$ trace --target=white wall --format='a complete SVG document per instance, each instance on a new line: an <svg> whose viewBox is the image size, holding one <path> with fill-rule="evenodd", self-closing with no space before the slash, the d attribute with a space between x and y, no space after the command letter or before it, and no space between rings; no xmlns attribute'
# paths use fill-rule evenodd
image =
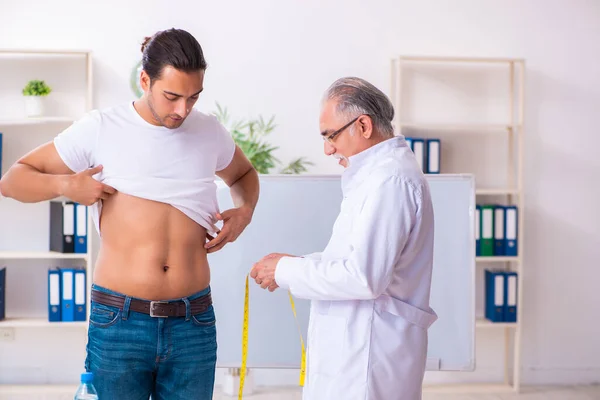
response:
<svg viewBox="0 0 600 400"><path fill-rule="evenodd" d="M570 2L465 0L445 1L308 1L286 2L270 0L223 2L173 1L135 1L92 2L68 1L0 2L0 48L88 48L94 51L95 107L104 107L134 98L129 88L129 72L140 56L139 44L143 37L163 28L178 27L190 30L203 45L209 66L199 107L210 112L218 100L237 116L274 115L279 126L270 140L281 147L278 156L285 161L298 156L308 156L316 165L311 172L340 172L334 161L324 158L317 129L320 93L335 79L345 75L362 76L389 93L389 58L399 54L523 57L527 63L525 164L526 248L523 281L527 288L524 296L523 383L558 383L598 382L600 375L600 297L599 282L600 237L598 209L600 162L597 153L599 147L600 65L600 2L576 0ZM469 380L502 379L502 333L495 331L478 333L478 371L472 374L452 374L434 379Z"/></svg>

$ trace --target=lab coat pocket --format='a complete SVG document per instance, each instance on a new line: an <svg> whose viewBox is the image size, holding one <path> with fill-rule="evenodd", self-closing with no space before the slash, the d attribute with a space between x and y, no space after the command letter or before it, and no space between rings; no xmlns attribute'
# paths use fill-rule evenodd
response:
<svg viewBox="0 0 600 400"><path fill-rule="evenodd" d="M316 314L316 318L312 340L312 349L310 350L311 366L314 372L326 375L332 376L337 374L343 364L343 359L342 357L346 335L347 319L343 316Z"/></svg>
<svg viewBox="0 0 600 400"><path fill-rule="evenodd" d="M427 311L422 310L417 307L405 302L387 295L382 295L376 302L381 310L403 318L410 323L426 330L437 320L437 315L433 310Z"/></svg>

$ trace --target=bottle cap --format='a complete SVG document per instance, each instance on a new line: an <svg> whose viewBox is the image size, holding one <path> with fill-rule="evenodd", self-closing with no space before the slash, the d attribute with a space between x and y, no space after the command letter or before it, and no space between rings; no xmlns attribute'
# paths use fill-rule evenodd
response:
<svg viewBox="0 0 600 400"><path fill-rule="evenodd" d="M81 383L92 383L93 379L93 373L89 372L86 372L81 374Z"/></svg>

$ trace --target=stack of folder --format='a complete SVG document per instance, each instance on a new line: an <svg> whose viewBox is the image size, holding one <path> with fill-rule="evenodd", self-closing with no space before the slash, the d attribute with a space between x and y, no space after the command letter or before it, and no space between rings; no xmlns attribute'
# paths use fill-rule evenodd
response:
<svg viewBox="0 0 600 400"><path fill-rule="evenodd" d="M63 253L87 253L87 243L88 221L87 206L73 202L68 201L64 202L58 201L50 201L50 242L49 246L51 251Z"/></svg>
<svg viewBox="0 0 600 400"><path fill-rule="evenodd" d="M49 322L63 322L86 321L87 313L87 308L86 271L82 268L56 268L48 270L48 318Z"/></svg>
<svg viewBox="0 0 600 400"><path fill-rule="evenodd" d="M412 150L423 172L429 174L439 174L441 169L440 165L441 143L440 139L427 139L412 137L404 137L408 145Z"/></svg>
<svg viewBox="0 0 600 400"><path fill-rule="evenodd" d="M518 256L518 210L516 206L512 205L507 206L494 204L481 204L476 206L476 213L475 218L476 224L475 228L476 244L476 256Z"/></svg>
<svg viewBox="0 0 600 400"><path fill-rule="evenodd" d="M518 277L517 272L496 270L485 270L485 318L493 322L517 322L517 299Z"/></svg>

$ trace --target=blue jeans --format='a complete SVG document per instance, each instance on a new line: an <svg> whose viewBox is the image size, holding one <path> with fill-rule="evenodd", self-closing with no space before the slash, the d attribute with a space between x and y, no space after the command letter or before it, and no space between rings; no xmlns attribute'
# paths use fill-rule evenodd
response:
<svg viewBox="0 0 600 400"><path fill-rule="evenodd" d="M188 317L178 317L160 318L129 310L129 297L125 302L123 309L92 302L91 307L85 368L94 374L94 385L98 392L99 398L103 400L148 400L151 395L153 400L177 400L190 399L209 400L213 398L217 347L216 338L215 313L212 305L201 314L191 315L189 302L210 292L210 287L185 299ZM93 289L107 293L123 295L94 284Z"/></svg>

